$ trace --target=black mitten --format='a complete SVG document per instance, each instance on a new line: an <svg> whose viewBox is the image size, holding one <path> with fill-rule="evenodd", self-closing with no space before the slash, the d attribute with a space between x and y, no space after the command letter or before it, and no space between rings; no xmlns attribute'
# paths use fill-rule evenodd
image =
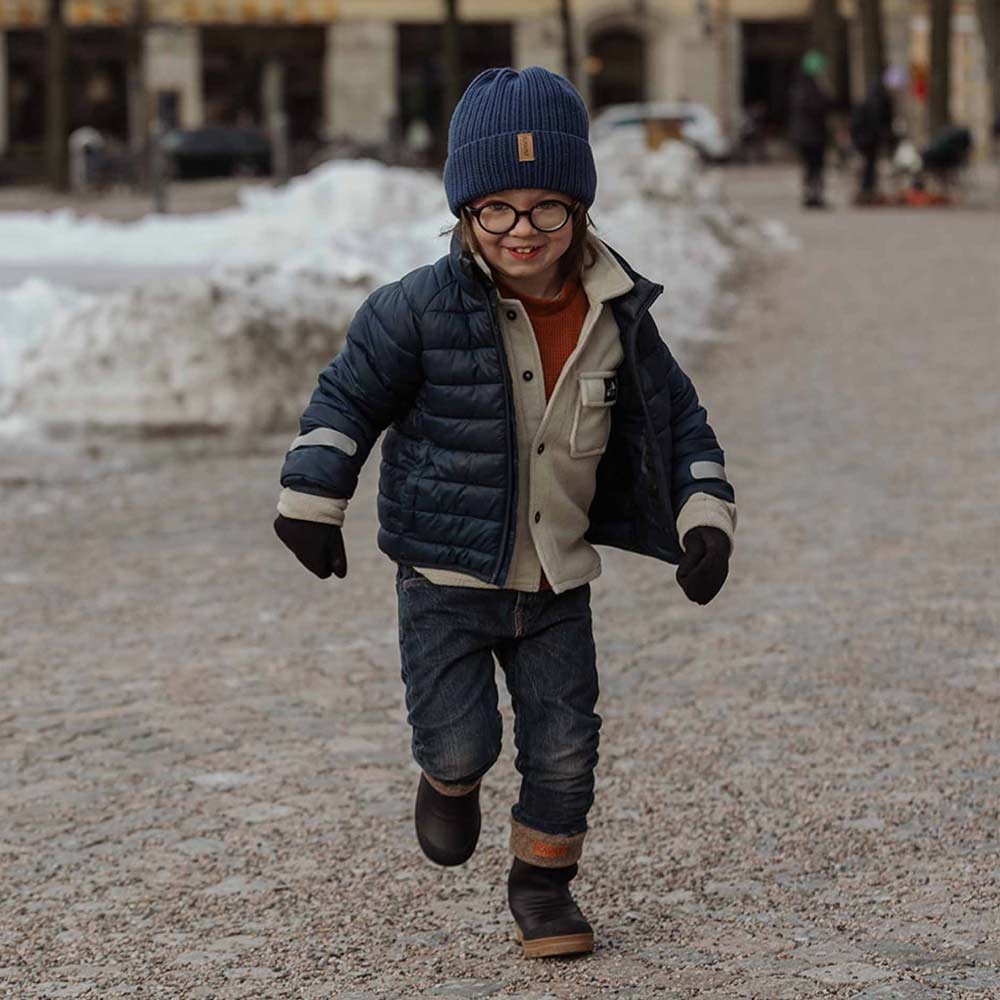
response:
<svg viewBox="0 0 1000 1000"><path fill-rule="evenodd" d="M296 556L305 567L322 579L326 579L333 573L339 578L345 578L347 571L347 563L341 528L332 524L288 518L278 514L274 522L274 529L280 539Z"/></svg>
<svg viewBox="0 0 1000 1000"><path fill-rule="evenodd" d="M727 534L719 528L707 526L696 526L687 531L684 537L685 551L677 570L676 579L686 595L691 601L704 605L709 603L720 591L727 577L731 545Z"/></svg>

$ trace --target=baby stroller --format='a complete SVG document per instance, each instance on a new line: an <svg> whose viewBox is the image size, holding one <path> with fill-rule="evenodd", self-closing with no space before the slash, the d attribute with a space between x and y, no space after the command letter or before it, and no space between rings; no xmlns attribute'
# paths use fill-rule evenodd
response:
<svg viewBox="0 0 1000 1000"><path fill-rule="evenodd" d="M959 185L962 169L968 165L973 144L972 132L967 128L955 126L942 130L921 153L922 166L921 177L921 187L925 186L924 181L928 178L935 180L939 195L947 201L951 201L953 192Z"/></svg>

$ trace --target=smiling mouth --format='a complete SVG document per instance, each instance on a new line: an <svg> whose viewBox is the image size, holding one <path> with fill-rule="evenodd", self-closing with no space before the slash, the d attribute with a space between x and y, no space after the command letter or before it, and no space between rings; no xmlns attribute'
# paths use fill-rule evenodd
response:
<svg viewBox="0 0 1000 1000"><path fill-rule="evenodd" d="M530 257L542 249L541 244L533 247L506 247L504 248L516 256L521 257Z"/></svg>

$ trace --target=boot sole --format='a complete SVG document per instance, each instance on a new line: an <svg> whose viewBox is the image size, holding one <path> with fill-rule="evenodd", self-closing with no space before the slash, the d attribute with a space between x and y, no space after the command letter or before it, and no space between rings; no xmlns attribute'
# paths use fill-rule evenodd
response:
<svg viewBox="0 0 1000 1000"><path fill-rule="evenodd" d="M529 940L525 940L519 925L515 924L515 935L517 940L522 946L524 958L537 958L579 953L585 953L594 951L594 939L592 933L583 933L548 937Z"/></svg>

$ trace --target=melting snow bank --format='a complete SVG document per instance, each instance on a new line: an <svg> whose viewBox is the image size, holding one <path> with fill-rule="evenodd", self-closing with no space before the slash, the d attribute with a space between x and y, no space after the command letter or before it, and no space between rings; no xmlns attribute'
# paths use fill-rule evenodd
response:
<svg viewBox="0 0 1000 1000"><path fill-rule="evenodd" d="M71 220L66 213L12 218L13 232L34 240L35 254L65 261L72 250L111 267L152 263L203 269L202 275L170 276L99 297L55 289L35 279L33 296L25 296L26 285L0 297L0 416L14 414L49 427L247 429L294 426L288 415L302 402L319 369L337 353L354 312L371 290L442 254L448 241L437 235L450 218L440 178L429 172L388 166L370 161L339 161L317 170L279 190L243 189L238 210L175 218L150 217L134 224ZM7 217L0 217L0 245L7 245ZM41 289L47 289L52 307L46 309ZM30 309L33 313L30 325L21 319Z"/></svg>
<svg viewBox="0 0 1000 1000"><path fill-rule="evenodd" d="M66 317L90 301L92 297L67 289L59 288L41 280L33 278L26 281L16 288L0 295L0 390L20 383L22 376L21 361L25 352L44 341Z"/></svg>
<svg viewBox="0 0 1000 1000"><path fill-rule="evenodd" d="M60 317L52 332L22 363L21 381L13 395L13 412L54 429L70 426L128 427L142 429L185 426L190 429L265 428L285 425L290 392L302 393L307 375L315 379L317 360L331 358L331 336L344 329L353 313L347 304L350 297L340 280L298 278L294 296L279 301L273 273L252 278L244 273L229 280L192 277L92 299Z"/></svg>
<svg viewBox="0 0 1000 1000"><path fill-rule="evenodd" d="M438 175L366 161L335 161L279 190L245 189L239 210L176 218L151 217L130 225L75 219L66 213L0 218L0 248L24 239L39 262L73 253L114 265L155 262L204 268L202 274L153 281L129 290L94 297L57 288L35 279L0 297L0 417L26 419L53 429L66 426L156 429L292 430L319 371L338 351L353 313L373 289L447 252L449 239L440 232L453 223ZM654 153L645 149L641 136L622 134L595 147L599 180L597 201L591 211L599 235L643 273L666 286L653 311L667 341L708 336L722 281L740 253L780 245L782 234L740 219L723 204L716 179L701 172L695 153L680 143L667 143Z"/></svg>

